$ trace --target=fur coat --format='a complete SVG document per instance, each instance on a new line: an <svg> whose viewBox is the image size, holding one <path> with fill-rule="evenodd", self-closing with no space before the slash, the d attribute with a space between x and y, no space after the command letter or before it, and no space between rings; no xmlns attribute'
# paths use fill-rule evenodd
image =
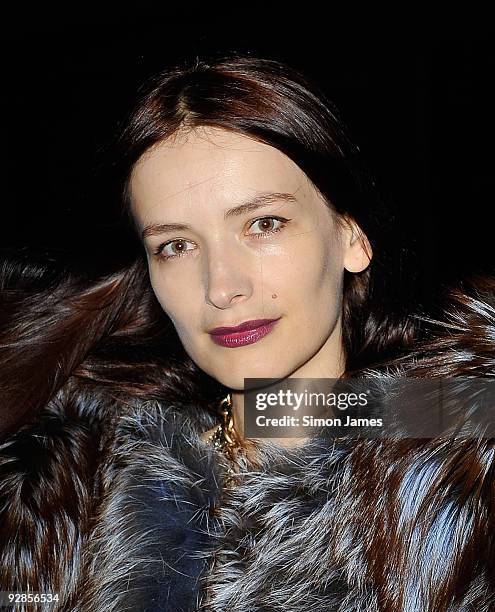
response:
<svg viewBox="0 0 495 612"><path fill-rule="evenodd" d="M383 441L331 439L321 432L302 446L290 448L268 443L259 446L259 462L244 461L237 485L229 491L221 487L228 465L224 456L201 439L200 434L215 425L215 416L190 403L117 401L109 390L88 387L86 393L67 385L48 405L36 423L24 428L0 445L0 590L58 592L59 604L47 609L80 612L168 611L303 612L337 611L481 612L495 609L495 446L491 438ZM389 365L362 373L371 376L493 376L495 360L495 300L492 295L476 293L455 296L442 329L410 355Z"/></svg>

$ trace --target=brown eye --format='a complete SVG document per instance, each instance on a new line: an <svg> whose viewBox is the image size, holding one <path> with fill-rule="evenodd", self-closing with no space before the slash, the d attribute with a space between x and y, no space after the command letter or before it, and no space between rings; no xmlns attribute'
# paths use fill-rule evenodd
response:
<svg viewBox="0 0 495 612"><path fill-rule="evenodd" d="M192 248L188 248L188 244L193 244L183 239L177 239L168 242L160 246L157 253L161 257L165 259L169 259L182 256L188 252L194 250L194 245Z"/></svg>
<svg viewBox="0 0 495 612"><path fill-rule="evenodd" d="M175 242L171 244L173 250L175 254L180 253L181 253L186 250L186 245L185 241L181 240Z"/></svg>
<svg viewBox="0 0 495 612"><path fill-rule="evenodd" d="M260 223L259 227L264 231L268 231L272 229L272 225L274 225L274 220L272 219L264 219L260 221Z"/></svg>
<svg viewBox="0 0 495 612"><path fill-rule="evenodd" d="M250 228L258 228L260 231L251 232L251 235L258 237L274 233L280 231L285 225L289 221L286 219L275 217L265 217L256 220L251 224Z"/></svg>

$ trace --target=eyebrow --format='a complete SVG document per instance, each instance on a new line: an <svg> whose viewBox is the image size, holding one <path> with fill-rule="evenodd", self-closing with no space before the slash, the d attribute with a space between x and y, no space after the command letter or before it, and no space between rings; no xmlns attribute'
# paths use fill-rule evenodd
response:
<svg viewBox="0 0 495 612"><path fill-rule="evenodd" d="M253 198L224 211L224 219L235 216L238 216L250 212L277 202L297 202L296 198L293 194L282 192L268 192L259 194ZM191 226L183 223L172 223L168 224L158 223L152 223L144 227L141 234L142 239L152 236L162 234L168 232L182 231L191 229Z"/></svg>

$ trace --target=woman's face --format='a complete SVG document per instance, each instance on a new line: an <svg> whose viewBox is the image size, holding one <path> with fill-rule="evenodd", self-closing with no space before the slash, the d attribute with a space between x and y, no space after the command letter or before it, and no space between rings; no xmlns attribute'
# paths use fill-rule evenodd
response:
<svg viewBox="0 0 495 612"><path fill-rule="evenodd" d="M240 390L244 389L244 378L337 377L343 371L341 328L342 291L344 267L355 271L368 265L350 231L337 225L333 214L299 167L279 150L241 135L215 128L201 128L161 143L146 153L134 167L130 182L133 213L142 234L147 256L152 287L161 305L174 324L185 350L200 368L230 388ZM271 324L231 334L211 335L213 328L237 326L243 322L262 319L277 320Z"/></svg>

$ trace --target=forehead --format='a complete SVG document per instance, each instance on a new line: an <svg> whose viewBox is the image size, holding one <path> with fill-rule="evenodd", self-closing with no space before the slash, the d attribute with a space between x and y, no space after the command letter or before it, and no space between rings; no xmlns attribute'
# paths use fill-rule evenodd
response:
<svg viewBox="0 0 495 612"><path fill-rule="evenodd" d="M166 203L182 203L186 201L201 201L205 199L223 204L252 194L258 191L287 191L304 197L304 191L309 191L310 187L305 175L295 163L278 149L239 134L216 128L202 128L161 142L143 155L132 171L130 182L130 193L134 212L146 212L151 207Z"/></svg>

